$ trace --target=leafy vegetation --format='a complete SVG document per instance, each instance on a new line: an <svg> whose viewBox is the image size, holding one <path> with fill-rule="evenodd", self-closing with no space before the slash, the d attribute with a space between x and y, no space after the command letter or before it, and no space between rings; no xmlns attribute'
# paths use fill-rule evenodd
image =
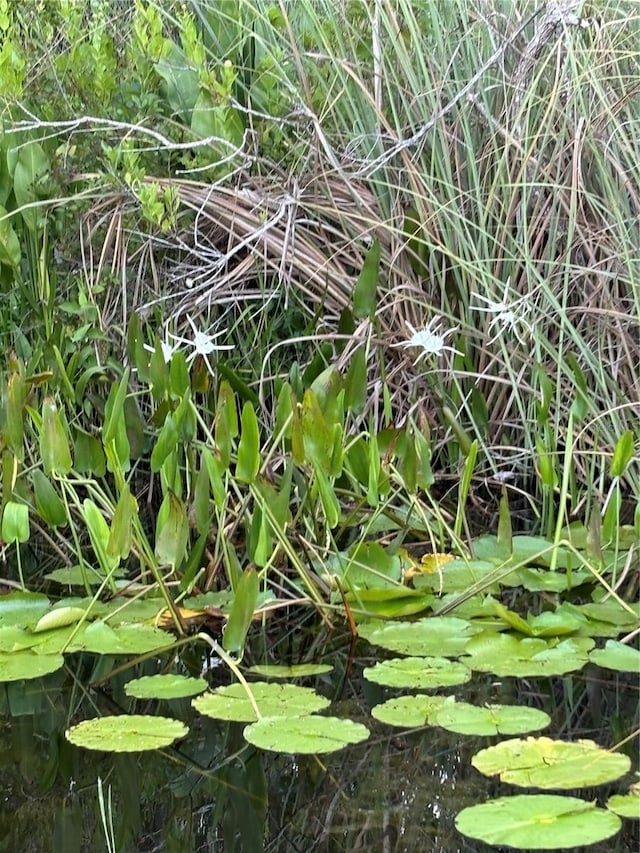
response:
<svg viewBox="0 0 640 853"><path fill-rule="evenodd" d="M0 0L0 342L1 533L9 593L0 599L0 679L7 681L55 672L77 651L134 658L193 650L217 654L238 682L193 700L204 715L228 694L250 710L246 737L270 750L281 714L260 711L261 693L241 661L251 627L291 608L314 610L326 626L346 622L352 635L408 657L378 662L365 673L374 682L417 689L468 681L472 672L545 677L579 670L589 662L623 671L637 666L640 440L640 262L636 245L640 210L638 61L640 14L633 2L591 3L582 20L553 3L544 8L411 0L396 3L304 0L289 4L242 0L73 4L63 0L17 5ZM318 740L297 720L289 742L319 752L367 737L367 729L345 718L343 741L335 721L308 714ZM407 718L466 726L479 715L488 731L501 731L503 706L487 709L432 705L418 697ZM197 685L178 683L137 688L197 692ZM618 830L607 812L600 838Z"/></svg>

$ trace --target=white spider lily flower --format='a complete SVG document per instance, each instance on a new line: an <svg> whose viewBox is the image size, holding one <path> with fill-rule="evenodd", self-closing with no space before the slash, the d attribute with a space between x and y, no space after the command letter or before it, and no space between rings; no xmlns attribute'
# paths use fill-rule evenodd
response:
<svg viewBox="0 0 640 853"><path fill-rule="evenodd" d="M511 330L519 342L524 346L525 342L521 334L520 327L525 331L527 337L531 337L533 330L531 325L528 321L526 315L528 307L524 301L529 297L525 296L508 303L508 293L511 279L507 279L502 300L497 301L474 292L470 295L485 303L486 307L470 305L472 310L493 315L487 330L490 335L496 327L496 333L490 338L489 343L495 342L507 329Z"/></svg>
<svg viewBox="0 0 640 853"><path fill-rule="evenodd" d="M234 349L233 345L216 344L215 340L221 336L227 334L226 328L212 335L203 332L198 329L191 317L187 314L187 319L193 331L193 339L184 338L171 334L171 337L176 341L178 346L183 345L192 349L186 356L186 361L190 364L198 355L202 356L210 372L213 372L207 356L216 351L230 350Z"/></svg>
<svg viewBox="0 0 640 853"><path fill-rule="evenodd" d="M416 330L409 321L404 321L407 327L412 333L411 338L397 345L406 348L417 348L422 350L414 362L417 366L419 361L427 356L432 355L439 357L446 351L461 355L460 351L445 343L446 339L457 331L458 326L442 331L441 326L441 316L434 316L423 329Z"/></svg>
<svg viewBox="0 0 640 853"><path fill-rule="evenodd" d="M161 349L165 364L169 363L175 351L179 349L180 344L173 344L166 340L160 340ZM155 347L144 343L144 349L151 353L155 353Z"/></svg>

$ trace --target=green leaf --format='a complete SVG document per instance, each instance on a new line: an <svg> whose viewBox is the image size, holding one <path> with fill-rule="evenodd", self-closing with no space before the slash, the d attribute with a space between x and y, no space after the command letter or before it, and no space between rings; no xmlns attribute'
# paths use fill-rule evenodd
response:
<svg viewBox="0 0 640 853"><path fill-rule="evenodd" d="M451 697L438 708L433 715L430 722L447 730L467 735L486 736L494 736L498 734L514 735L542 729L548 726L552 720L547 714L537 709L524 706L488 705L480 707L464 702L457 702Z"/></svg>
<svg viewBox="0 0 640 853"><path fill-rule="evenodd" d="M178 439L178 428L173 415L170 411L166 416L163 426L157 438L151 454L150 464L151 470L155 473L159 472L168 456L177 449Z"/></svg>
<svg viewBox="0 0 640 853"><path fill-rule="evenodd" d="M625 672L631 672L637 675L640 671L640 651L637 649L614 640L608 640L603 649L597 649L592 651L589 655L589 660L599 666L609 669Z"/></svg>
<svg viewBox="0 0 640 853"><path fill-rule="evenodd" d="M34 493L35 502L38 513L47 524L52 527L63 526L68 523L66 507L53 485L43 472L39 469L35 469L31 474Z"/></svg>
<svg viewBox="0 0 640 853"><path fill-rule="evenodd" d="M109 555L107 549L110 533L108 525L101 511L91 499L85 499L83 503L82 514L88 529L92 545L100 566L105 575L110 576L120 563L119 556Z"/></svg>
<svg viewBox="0 0 640 853"><path fill-rule="evenodd" d="M253 568L245 571L235 589L233 602L228 621L224 630L223 639L223 648L227 651L240 654L243 650L246 637L254 613L257 605L259 590L259 576Z"/></svg>
<svg viewBox="0 0 640 853"><path fill-rule="evenodd" d="M8 445L13 451L17 459L21 461L24 455L23 441L24 429L24 405L27 395L27 385L21 372L15 371L10 374L7 382L6 401L2 431Z"/></svg>
<svg viewBox="0 0 640 853"><path fill-rule="evenodd" d="M360 743L369 737L369 731L365 726L351 720L332 717L314 716L300 717L266 717L246 727L243 732L245 739L260 749L291 754L314 754L334 752L352 744Z"/></svg>
<svg viewBox="0 0 640 853"><path fill-rule="evenodd" d="M321 675L331 672L334 668L328 664L299 664L287 665L265 664L263 665L255 665L248 668L247 672L255 675L259 675L266 678L282 679L303 678Z"/></svg>
<svg viewBox="0 0 640 853"><path fill-rule="evenodd" d="M364 676L368 681L390 687L416 689L429 689L439 687L448 687L465 683L471 679L471 671L463 665L445 658L431 657L405 657L378 662L372 667L366 667L363 672Z"/></svg>
<svg viewBox="0 0 640 853"><path fill-rule="evenodd" d="M614 814L596 807L595 803L572 797L552 795L520 795L496 799L463 809L456 817L456 827L460 833L493 846L529 850L577 849L594 844L615 835L620 829L620 821Z"/></svg>
<svg viewBox="0 0 640 853"><path fill-rule="evenodd" d="M340 506L334 491L333 487L321 467L314 464L315 482L317 486L328 527L332 529L337 526L340 518Z"/></svg>
<svg viewBox="0 0 640 853"><path fill-rule="evenodd" d="M49 160L41 144L35 140L20 145L13 175L13 189L17 205L23 220L29 230L36 231L44 225L44 216L40 209L34 203L48 194L47 185L50 174L50 165Z"/></svg>
<svg viewBox="0 0 640 853"><path fill-rule="evenodd" d="M135 498L131 493L128 483L124 483L113 517L109 537L106 548L107 556L127 559L131 550L132 538L132 523L138 512L138 506Z"/></svg>
<svg viewBox="0 0 640 853"><path fill-rule="evenodd" d="M41 617L33 628L33 633L39 633L76 624L87 616L87 610L74 606L63 606L53 608Z"/></svg>
<svg viewBox="0 0 640 853"><path fill-rule="evenodd" d="M260 468L260 441L258 420L251 402L246 402L243 407L241 418L241 434L237 452L237 460L235 476L238 481L245 483L250 483L254 481Z"/></svg>
<svg viewBox="0 0 640 853"><path fill-rule="evenodd" d="M627 430L621 435L616 444L611 462L611 468L610 472L612 477L617 478L623 476L634 454L635 434L633 430Z"/></svg>
<svg viewBox="0 0 640 853"><path fill-rule="evenodd" d="M8 501L5 505L2 517L2 527L1 525L2 539L8 543L23 543L28 541L30 537L30 530L28 506L23 504L12 501Z"/></svg>
<svg viewBox="0 0 640 853"><path fill-rule="evenodd" d="M159 674L151 676L146 676L129 681L124 688L127 696L142 699L173 699L193 696L204 692L208 686L204 678L197 678L174 674Z"/></svg>
<svg viewBox="0 0 640 853"><path fill-rule="evenodd" d="M173 491L169 490L163 501L158 514L156 529L155 554L160 564L175 568L181 564L187 555L187 547L189 536L189 527L186 509L183 502Z"/></svg>
<svg viewBox="0 0 640 853"><path fill-rule="evenodd" d="M286 684L257 682L248 685L261 715L282 717L308 715L328 707L330 701L310 688ZM214 718L232 721L251 722L257 719L254 709L243 686L240 683L218 688L212 693L198 697L191 704L200 713Z"/></svg>
<svg viewBox="0 0 640 853"><path fill-rule="evenodd" d="M48 597L42 594L24 591L19 591L0 596L0 626L14 626L31 627L36 624L38 620L51 606Z"/></svg>
<svg viewBox="0 0 640 853"><path fill-rule="evenodd" d="M88 749L115 752L136 752L159 749L168 746L176 740L184 737L188 732L187 726L177 720L155 715L126 715L122 715L86 720L69 728L65 733L66 739L75 745Z"/></svg>
<svg viewBox="0 0 640 853"><path fill-rule="evenodd" d="M632 787L630 793L625 795L614 795L609 798L606 803L607 809L622 817L633 819L640 820L640 789L637 785Z"/></svg>
<svg viewBox="0 0 640 853"><path fill-rule="evenodd" d="M366 317L373 318L376 310L376 291L380 273L381 247L379 240L375 239L365 257L362 268L355 285L353 293L353 313L355 317L361 319Z"/></svg>
<svg viewBox="0 0 640 853"><path fill-rule="evenodd" d="M498 775L502 782L525 787L536 787L548 789L572 789L600 785L617 779L629 771L632 762L628 756L606 750L590 740L579 740L575 742L563 742L546 737L507 740L474 754L471 764L480 772L489 776Z"/></svg>
<svg viewBox="0 0 640 853"><path fill-rule="evenodd" d="M431 724L436 712L446 702L446 697L442 696L422 695L412 695L391 699L372 708L371 715L379 721L393 726L405 728L419 728Z"/></svg>
<svg viewBox="0 0 640 853"><path fill-rule="evenodd" d="M11 218L4 206L0 205L0 263L11 267L15 269L19 268L21 257L21 247L20 242L11 222Z"/></svg>
<svg viewBox="0 0 640 853"><path fill-rule="evenodd" d="M366 624L359 625L359 635L366 639L373 645L379 645L392 651L415 656L427 656L456 657L462 654L467 644L473 636L482 630L480 626L456 617L428 617L412 622L398 622L372 627Z"/></svg>
<svg viewBox="0 0 640 853"><path fill-rule="evenodd" d="M29 649L12 651L8 653L0 653L0 682L6 682L43 677L63 667L64 661L62 654L36 654Z"/></svg>
<svg viewBox="0 0 640 853"><path fill-rule="evenodd" d="M58 407L53 397L44 398L42 409L42 424L40 434L40 454L42 459L44 472L48 475L55 474L66 475L71 471L72 463L67 431L62 412Z"/></svg>
<svg viewBox="0 0 640 853"><path fill-rule="evenodd" d="M466 646L467 657L462 658L462 662L475 671L490 672L501 677L511 676L518 677L526 677L560 675L580 669L587 663L589 650L594 646L591 638L574 638L558 642L549 642L539 638L528 638L520 639L510 635L487 632L469 640Z"/></svg>

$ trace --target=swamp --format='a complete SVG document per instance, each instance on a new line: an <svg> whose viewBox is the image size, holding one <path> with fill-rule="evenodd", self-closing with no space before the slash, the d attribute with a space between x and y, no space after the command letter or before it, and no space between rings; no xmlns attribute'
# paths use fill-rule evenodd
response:
<svg viewBox="0 0 640 853"><path fill-rule="evenodd" d="M391 853L525 850L636 853L640 843L640 5L633 0L68 0L0 1L0 768L0 853L381 851Z"/></svg>

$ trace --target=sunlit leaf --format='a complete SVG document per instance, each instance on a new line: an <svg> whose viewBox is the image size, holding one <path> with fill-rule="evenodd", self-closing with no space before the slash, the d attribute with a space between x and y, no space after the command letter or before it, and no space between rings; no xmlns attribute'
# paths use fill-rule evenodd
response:
<svg viewBox="0 0 640 853"><path fill-rule="evenodd" d="M125 686L125 692L128 696L140 699L171 699L189 697L204 692L207 688L207 682L202 678L196 678L175 674L158 674L150 676L146 676L129 681Z"/></svg>
<svg viewBox="0 0 640 853"><path fill-rule="evenodd" d="M287 684L256 682L248 685L261 715L283 717L308 715L327 707L331 702L310 688ZM213 693L197 697L192 703L194 708L204 715L223 720L249 722L257 719L254 709L243 686L237 683L216 689Z"/></svg>
<svg viewBox="0 0 640 853"><path fill-rule="evenodd" d="M589 655L589 660L599 666L609 669L625 672L640 673L640 651L637 649L614 640L608 640L603 649L595 649Z"/></svg>
<svg viewBox="0 0 640 853"><path fill-rule="evenodd" d="M463 665L445 658L433 657L407 657L379 662L372 667L365 667L363 674L368 681L390 687L417 689L424 689L453 686L467 682L472 677L469 669Z"/></svg>
<svg viewBox="0 0 640 853"><path fill-rule="evenodd" d="M363 725L351 720L332 717L314 716L300 717L263 717L257 722L245 727L243 734L246 740L261 749L290 754L316 754L333 752L352 744L360 743L369 737L369 730Z"/></svg>
<svg viewBox="0 0 640 853"><path fill-rule="evenodd" d="M62 655L57 653L51 654L36 654L27 648L26 650L6 652L0 653L0 682L6 682L24 679L32 679L41 677L60 669L64 664L64 659Z"/></svg>
<svg viewBox="0 0 640 853"><path fill-rule="evenodd" d="M120 715L86 720L66 730L65 738L75 745L88 749L115 752L137 752L157 749L168 746L176 740L185 736L188 731L187 726L177 720L154 715Z"/></svg>

